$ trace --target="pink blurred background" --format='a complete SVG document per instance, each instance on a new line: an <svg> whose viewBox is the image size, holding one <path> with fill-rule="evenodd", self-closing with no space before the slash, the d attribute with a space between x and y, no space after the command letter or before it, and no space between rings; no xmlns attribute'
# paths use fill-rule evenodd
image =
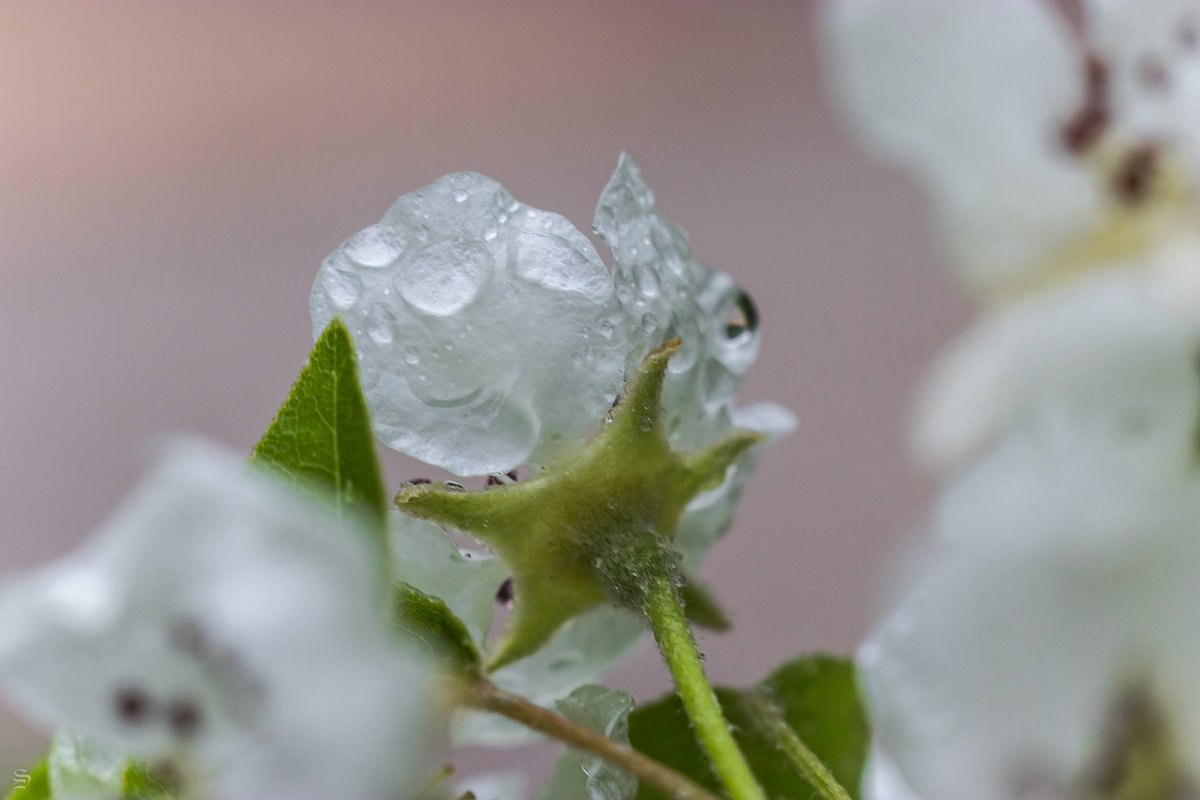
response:
<svg viewBox="0 0 1200 800"><path fill-rule="evenodd" d="M735 274L757 300L764 323L764 348L743 397L780 401L797 412L799 431L768 454L744 498L734 530L714 551L703 570L735 619L732 633L701 637L709 669L717 681L750 683L791 655L816 649L849 652L873 618L885 565L920 519L929 490L907 464L904 441L909 398L925 364L966 318L966 306L945 273L918 194L905 179L863 157L824 98L813 0L532 3L10 3L0 11L0 576L47 560L68 550L92 529L135 481L163 432L195 431L246 451L269 422L312 344L306 299L318 264L343 238L378 219L393 200L447 172L468 169L494 176L530 205L558 211L589 231L594 203L623 147L638 156L665 212L687 229L699 258ZM39 753L43 742L0 708L0 782ZM611 681L643 698L667 687L652 648ZM427 471L397 456L388 460L393 483Z"/></svg>

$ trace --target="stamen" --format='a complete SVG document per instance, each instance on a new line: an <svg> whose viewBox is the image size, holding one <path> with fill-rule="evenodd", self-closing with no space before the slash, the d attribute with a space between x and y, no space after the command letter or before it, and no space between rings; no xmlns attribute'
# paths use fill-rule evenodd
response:
<svg viewBox="0 0 1200 800"><path fill-rule="evenodd" d="M496 597L497 602L510 607L515 597L514 588L514 580L510 577L504 581L497 592Z"/></svg>
<svg viewBox="0 0 1200 800"><path fill-rule="evenodd" d="M1107 95L1109 77L1107 65L1093 53L1087 53L1085 63L1085 90L1083 104L1061 129L1062 144L1069 154L1078 156L1084 154L1101 136L1111 120L1111 112Z"/></svg>
<svg viewBox="0 0 1200 800"><path fill-rule="evenodd" d="M171 701L166 707L166 716L168 727L179 738L190 738L196 734L201 726L202 716L199 708L192 700L178 698Z"/></svg>
<svg viewBox="0 0 1200 800"><path fill-rule="evenodd" d="M133 687L123 687L114 693L113 704L114 712L121 721L131 725L140 725L146 722L150 714L152 704L150 699L144 691Z"/></svg>
<svg viewBox="0 0 1200 800"><path fill-rule="evenodd" d="M1119 199L1129 205L1137 205L1149 196L1158 167L1158 150L1152 145L1143 145L1132 150L1127 154L1114 176L1112 182L1113 190Z"/></svg>
<svg viewBox="0 0 1200 800"><path fill-rule="evenodd" d="M1144 56L1138 61L1137 70L1137 76L1140 83L1147 88L1156 91L1163 91L1168 87L1169 77L1166 67L1161 60L1153 56Z"/></svg>

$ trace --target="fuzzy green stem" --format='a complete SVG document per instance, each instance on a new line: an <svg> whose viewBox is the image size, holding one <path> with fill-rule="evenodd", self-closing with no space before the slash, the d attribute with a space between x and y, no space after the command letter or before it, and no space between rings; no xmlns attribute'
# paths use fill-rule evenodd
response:
<svg viewBox="0 0 1200 800"><path fill-rule="evenodd" d="M824 764L799 737L783 717L778 708L773 705L759 691L751 691L744 694L741 702L747 712L748 717L764 736L771 740L784 755L799 775L812 786L823 800L851 800L850 795Z"/></svg>
<svg viewBox="0 0 1200 800"><path fill-rule="evenodd" d="M734 800L767 800L736 742L702 666L701 656L694 639L675 585L665 576L652 578L645 594L645 611L652 630L700 744L707 754L714 770Z"/></svg>
<svg viewBox="0 0 1200 800"><path fill-rule="evenodd" d="M653 785L675 800L721 800L717 796L682 774L646 756L595 731L539 706L521 696L501 689L484 678L469 685L460 701L467 707L499 714L578 749L596 755L640 780Z"/></svg>

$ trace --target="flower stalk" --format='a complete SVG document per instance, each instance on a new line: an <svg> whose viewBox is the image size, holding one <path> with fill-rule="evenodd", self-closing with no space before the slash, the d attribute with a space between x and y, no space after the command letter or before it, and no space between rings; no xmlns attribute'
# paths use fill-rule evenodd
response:
<svg viewBox="0 0 1200 800"><path fill-rule="evenodd" d="M701 658L676 587L665 574L652 578L646 592L645 612L658 645L674 681L679 695L701 745L709 757L712 767L734 800L767 800L742 753L738 747L702 666Z"/></svg>

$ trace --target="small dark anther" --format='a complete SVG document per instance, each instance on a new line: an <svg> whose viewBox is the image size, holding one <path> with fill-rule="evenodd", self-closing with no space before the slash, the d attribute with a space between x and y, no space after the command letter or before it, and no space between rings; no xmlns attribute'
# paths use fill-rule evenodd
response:
<svg viewBox="0 0 1200 800"><path fill-rule="evenodd" d="M1113 189L1119 199L1130 205L1135 205L1145 200L1151 191L1158 163L1158 152L1155 147L1149 145L1136 148L1128 153L1113 178Z"/></svg>
<svg viewBox="0 0 1200 800"><path fill-rule="evenodd" d="M113 708L118 718L123 722L133 725L139 725L145 722L150 715L152 703L150 699L142 690L131 687L124 687L117 690L113 699Z"/></svg>
<svg viewBox="0 0 1200 800"><path fill-rule="evenodd" d="M166 706L166 717L169 728L178 738L190 738L199 730L202 720L200 710L195 703L187 699L174 699Z"/></svg>
<svg viewBox="0 0 1200 800"><path fill-rule="evenodd" d="M488 475L485 485L489 487L505 485L507 483L515 483L518 479L516 470L512 470L504 474L510 480L506 481L503 480L495 474Z"/></svg>
<svg viewBox="0 0 1200 800"><path fill-rule="evenodd" d="M1107 66L1096 54L1088 53L1085 63L1085 92L1083 104L1061 129L1061 139L1064 147L1071 155L1082 155L1099 139L1110 122L1111 114L1107 96L1109 75Z"/></svg>
<svg viewBox="0 0 1200 800"><path fill-rule="evenodd" d="M514 583L512 578L508 578L502 584L497 592L496 597L497 602L506 605L510 605L514 599Z"/></svg>
<svg viewBox="0 0 1200 800"><path fill-rule="evenodd" d="M1137 68L1138 79L1143 86L1156 91L1162 91L1167 88L1169 80L1167 69L1161 60L1152 56L1145 56L1138 61Z"/></svg>
<svg viewBox="0 0 1200 800"><path fill-rule="evenodd" d="M170 629L170 641L174 646L183 651L196 656L202 655L208 648L207 635L200 623L189 617L185 617L176 622Z"/></svg>
<svg viewBox="0 0 1200 800"><path fill-rule="evenodd" d="M431 479L419 478L418 478L407 481L408 485L427 485L432 483Z"/></svg>
<svg viewBox="0 0 1200 800"><path fill-rule="evenodd" d="M1195 51L1200 43L1200 35L1198 35L1196 21L1190 18L1181 21L1178 30L1178 40L1181 47L1187 51Z"/></svg>

